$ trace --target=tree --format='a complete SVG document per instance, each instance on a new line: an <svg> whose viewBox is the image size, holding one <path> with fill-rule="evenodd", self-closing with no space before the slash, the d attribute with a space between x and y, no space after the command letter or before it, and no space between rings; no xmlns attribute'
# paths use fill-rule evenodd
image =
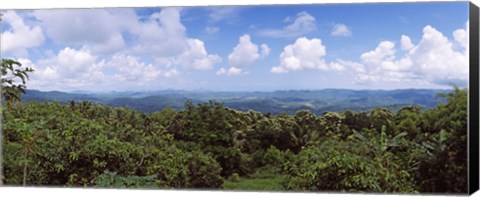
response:
<svg viewBox="0 0 480 197"><path fill-rule="evenodd" d="M315 142L320 136L319 128L320 126L320 122L312 112L308 110L300 110L295 114L294 119L297 126L293 133L291 133L291 137L295 148L299 150L304 149L308 145Z"/></svg>
<svg viewBox="0 0 480 197"><path fill-rule="evenodd" d="M28 73L33 71L33 69L29 67L22 67L21 63L17 61L10 59L1 59L1 66L0 71L2 76L1 77L2 96L5 100L9 108L13 108L13 102L20 101L20 94L25 92L26 86L26 82L29 78ZM16 81L17 77L21 79L21 82Z"/></svg>
<svg viewBox="0 0 480 197"><path fill-rule="evenodd" d="M348 128L344 123L343 125L343 121L345 118L343 114L335 112L325 112L322 117L319 118L321 122L322 127L325 131L323 132L326 132L328 137L337 138L345 138L348 134L343 131L349 130L348 129Z"/></svg>
<svg viewBox="0 0 480 197"><path fill-rule="evenodd" d="M25 84L28 79L28 72L33 72L33 69L28 67L21 67L21 63L14 60L8 59L2 59L0 63L1 81L0 90L1 88L1 96L6 102L8 108L12 108L15 101L20 101L20 94L25 92L26 86ZM3 162L0 158L0 171L4 171L2 165ZM19 82L14 80L19 77L21 79L21 83L17 83ZM0 185L4 184L3 183L3 177L0 177ZM2 152L1 145L0 147L0 152ZM0 131L0 137L2 136Z"/></svg>
<svg viewBox="0 0 480 197"><path fill-rule="evenodd" d="M393 116L392 112L385 108L377 108L373 110L372 111L370 114L371 124L372 122L371 128L372 128L378 131L381 131L382 127L385 126L388 128L392 128L393 126ZM387 134L394 134L391 132ZM392 131L394 130L389 130Z"/></svg>
<svg viewBox="0 0 480 197"><path fill-rule="evenodd" d="M430 138L421 143L426 153L418 155L418 161L420 161L418 172L416 176L423 192L467 193L468 185L467 134L467 122L468 90L454 87L454 91L447 94L439 94L439 97L446 98L447 104L439 104L435 109L427 111L422 115L422 129L429 129L425 131L430 133Z"/></svg>

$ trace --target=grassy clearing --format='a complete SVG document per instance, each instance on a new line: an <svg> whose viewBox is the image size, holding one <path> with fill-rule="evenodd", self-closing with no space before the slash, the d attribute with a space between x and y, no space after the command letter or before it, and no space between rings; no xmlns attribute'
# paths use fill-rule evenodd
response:
<svg viewBox="0 0 480 197"><path fill-rule="evenodd" d="M254 191L282 191L284 190L281 184L285 177L286 176L279 174L261 173L257 173L247 177L240 177L237 181L229 180L225 180L223 186L224 189L229 190L233 190Z"/></svg>

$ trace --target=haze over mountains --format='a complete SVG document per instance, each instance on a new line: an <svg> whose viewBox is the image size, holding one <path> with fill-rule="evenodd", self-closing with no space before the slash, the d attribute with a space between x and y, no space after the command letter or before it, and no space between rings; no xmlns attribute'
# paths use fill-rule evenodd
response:
<svg viewBox="0 0 480 197"><path fill-rule="evenodd" d="M223 103L227 107L243 111L254 110L264 113L279 114L283 113L290 114L294 114L297 110L307 109L318 115L328 111L343 111L347 110L356 111L367 111L377 107L384 107L389 109L395 111L406 105L416 105L421 107L422 109L433 108L436 104L445 102L444 98L437 98L437 93L445 93L452 90L423 89L379 90L322 89L324 90L285 90L269 92L231 92L197 91L170 90L143 92L137 92L133 91L123 92L93 93L83 92L71 93L56 91L43 92L36 90L27 90L26 94L22 95L22 101L26 102L35 101L39 102L50 101L57 101L61 103L67 103L72 100L77 101L87 100L96 103L116 107L125 107L149 113L162 110L166 107L170 107L176 110L180 110L184 108L185 102L190 101L197 103L207 102L213 100Z"/></svg>

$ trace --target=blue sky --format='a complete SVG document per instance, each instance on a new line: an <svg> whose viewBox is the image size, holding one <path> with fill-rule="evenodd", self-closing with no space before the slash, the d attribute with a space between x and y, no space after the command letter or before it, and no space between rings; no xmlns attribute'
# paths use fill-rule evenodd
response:
<svg viewBox="0 0 480 197"><path fill-rule="evenodd" d="M13 58L35 69L27 86L33 89L71 91L80 90L97 91L153 90L172 89L230 91L265 91L285 89L318 89L331 88L364 89L439 88L449 88L450 84L467 85L468 79L468 2L433 3L395 3L268 6L234 6L167 8L146 8L27 10L3 11L1 47L3 56Z"/></svg>

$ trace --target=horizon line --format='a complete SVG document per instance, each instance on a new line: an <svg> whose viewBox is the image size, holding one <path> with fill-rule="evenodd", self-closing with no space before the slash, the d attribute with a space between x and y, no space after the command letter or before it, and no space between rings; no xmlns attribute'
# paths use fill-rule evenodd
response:
<svg viewBox="0 0 480 197"><path fill-rule="evenodd" d="M452 90L453 88L408 88L386 89L359 89L337 88L330 88L308 89L286 89L264 90L223 90L201 89L169 89L147 90L113 90L107 91L97 90L93 91L89 90L51 90L29 89L25 89L28 91L50 92L59 92L73 94L79 94L84 93L93 94L91 93L98 94L118 93L133 92L142 92L146 93L153 92L176 91L193 92L269 92L292 91L316 91L335 90L339 90L362 91L387 91L410 90ZM459 87L462 89L468 89L468 87Z"/></svg>

